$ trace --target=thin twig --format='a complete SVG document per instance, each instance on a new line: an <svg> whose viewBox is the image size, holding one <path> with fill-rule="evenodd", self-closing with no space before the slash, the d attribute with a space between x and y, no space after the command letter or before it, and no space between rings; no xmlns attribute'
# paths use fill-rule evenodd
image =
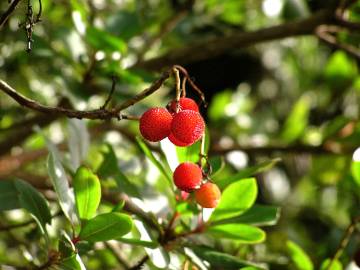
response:
<svg viewBox="0 0 360 270"><path fill-rule="evenodd" d="M189 82L190 86L197 92L201 99L201 100L206 108L207 104L207 103L205 99L205 96L202 90L197 86L189 75L186 69L183 67L179 65L174 65L174 67L180 71L182 71L181 72Z"/></svg>
<svg viewBox="0 0 360 270"><path fill-rule="evenodd" d="M141 270L143 266L149 258L148 254L147 256L146 254L137 264L130 268L130 270Z"/></svg>
<svg viewBox="0 0 360 270"><path fill-rule="evenodd" d="M108 104L111 100L111 99L116 87L116 81L117 81L115 76L112 76L112 83L111 90L103 106L100 107L100 109L106 109L106 108Z"/></svg>
<svg viewBox="0 0 360 270"><path fill-rule="evenodd" d="M355 47L351 45L343 43L339 43L336 38L332 35L329 33L335 33L339 31L339 28L335 26L319 26L316 30L316 35L317 35L319 39L332 46L338 49L340 49L359 60L360 60L360 51Z"/></svg>
<svg viewBox="0 0 360 270"><path fill-rule="evenodd" d="M0 27L2 27L4 23L8 20L9 17L13 12L14 11L21 0L14 0L10 5L6 11L1 15L0 20Z"/></svg>
<svg viewBox="0 0 360 270"><path fill-rule="evenodd" d="M332 268L332 267L335 261L338 260L341 255L345 249L352 235L356 228L357 223L359 223L360 221L360 216L356 216L352 221L345 231L345 232L342 239L339 244L333 257L332 257L330 262L326 269L327 270L333 269Z"/></svg>
<svg viewBox="0 0 360 270"><path fill-rule="evenodd" d="M174 67L173 70L173 71L175 78L176 96L175 101L176 103L175 112L178 113L180 109L179 103L180 99L181 91L180 86L181 88L181 82L180 78L179 71L178 69Z"/></svg>

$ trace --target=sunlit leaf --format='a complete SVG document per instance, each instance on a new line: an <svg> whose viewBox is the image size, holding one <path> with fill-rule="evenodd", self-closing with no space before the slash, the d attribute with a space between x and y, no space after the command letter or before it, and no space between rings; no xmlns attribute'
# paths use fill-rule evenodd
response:
<svg viewBox="0 0 360 270"><path fill-rule="evenodd" d="M290 258L294 264L296 268L296 269L303 270L313 270L314 268L313 264L309 257L302 248L295 243L291 241L287 241L286 246L287 244L287 249L289 253Z"/></svg>
<svg viewBox="0 0 360 270"><path fill-rule="evenodd" d="M309 96L305 94L295 103L289 115L286 120L282 133L282 137L285 142L290 143L298 139L303 133L308 123L308 119L310 110L311 101Z"/></svg>
<svg viewBox="0 0 360 270"><path fill-rule="evenodd" d="M333 260L331 267L329 269L329 264L331 263L332 259L331 259L327 258L329 259L324 260L321 265L320 270L343 270L343 268L342 263L338 260L337 259Z"/></svg>
<svg viewBox="0 0 360 270"><path fill-rule="evenodd" d="M242 243L250 243L248 244L263 242L266 236L265 232L258 228L249 225L234 223L232 224L227 224L211 226L207 229L207 232L220 239L225 238L229 239L236 240Z"/></svg>
<svg viewBox="0 0 360 270"><path fill-rule="evenodd" d="M215 221L223 219L237 216L243 213L253 205L257 196L257 184L255 178L246 179L240 180L231 184L223 191L221 196L220 203L212 214L210 220Z"/></svg>
<svg viewBox="0 0 360 270"><path fill-rule="evenodd" d="M91 172L91 170L87 168L82 166L83 167L79 167L73 179L73 184L77 209L80 219L90 219L95 215L96 211L101 199L101 189L100 182L97 176Z"/></svg>

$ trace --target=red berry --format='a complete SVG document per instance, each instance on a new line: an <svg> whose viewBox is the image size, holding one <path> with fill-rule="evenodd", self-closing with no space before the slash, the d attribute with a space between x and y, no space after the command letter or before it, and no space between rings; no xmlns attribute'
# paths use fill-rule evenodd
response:
<svg viewBox="0 0 360 270"><path fill-rule="evenodd" d="M175 138L180 141L187 144L192 144L201 138L204 133L205 128L205 124L203 119L200 113L194 111L188 110L184 110L174 115L173 120L171 124L171 131Z"/></svg>
<svg viewBox="0 0 360 270"><path fill-rule="evenodd" d="M183 110L190 110L194 111L199 112L199 110L198 106L194 100L189 98L183 97L184 98L180 98L179 103L180 111ZM176 101L174 100L170 102L170 104L168 105L170 113L175 113L176 111Z"/></svg>
<svg viewBox="0 0 360 270"><path fill-rule="evenodd" d="M171 128L172 116L166 109L162 108L152 108L143 113L139 121L140 123L140 131L143 137L149 141L156 142L161 140L167 137L170 133Z"/></svg>
<svg viewBox="0 0 360 270"><path fill-rule="evenodd" d="M198 204L205 208L215 208L218 204L220 200L221 194L221 193L217 185L209 182L208 182L204 184L199 189L195 191L195 198Z"/></svg>
<svg viewBox="0 0 360 270"><path fill-rule="evenodd" d="M191 144L186 143L182 142L175 138L173 134L171 132L170 135L168 137L169 140L175 145L179 147L185 147L191 145Z"/></svg>
<svg viewBox="0 0 360 270"><path fill-rule="evenodd" d="M197 165L193 163L189 162L184 162L179 165L175 170L173 174L173 177L175 185L181 190L188 192L193 190L199 187L201 183L202 179L202 172L201 168Z"/></svg>

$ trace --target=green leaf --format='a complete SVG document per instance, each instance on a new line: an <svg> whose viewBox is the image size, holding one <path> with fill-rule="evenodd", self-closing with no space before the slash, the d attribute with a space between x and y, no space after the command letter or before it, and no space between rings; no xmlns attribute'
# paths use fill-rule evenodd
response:
<svg viewBox="0 0 360 270"><path fill-rule="evenodd" d="M329 83L333 88L339 88L346 87L352 83L357 74L357 70L355 61L344 52L342 51L335 51L331 56L328 61L325 67L325 77Z"/></svg>
<svg viewBox="0 0 360 270"><path fill-rule="evenodd" d="M240 241L238 242L251 244L263 242L265 240L266 236L265 232L259 228L248 225L242 224L234 223L232 224L227 224L212 226L208 228L207 232L218 238L225 238Z"/></svg>
<svg viewBox="0 0 360 270"><path fill-rule="evenodd" d="M43 233L47 232L46 231L46 223L51 224L51 214L47 202L43 196L43 195L39 193L36 189L26 182L21 180L15 180L14 182L17 192L18 190L18 195L20 206L30 212L35 219L39 225Z"/></svg>
<svg viewBox="0 0 360 270"><path fill-rule="evenodd" d="M351 166L351 172L354 180L356 184L360 186L360 161L352 161Z"/></svg>
<svg viewBox="0 0 360 270"><path fill-rule="evenodd" d="M104 51L106 51L115 52L113 51L124 53L126 52L127 46L125 42L121 39L105 31L98 28L92 27L88 27L86 33L86 38L89 44L95 48L100 49Z"/></svg>
<svg viewBox="0 0 360 270"><path fill-rule="evenodd" d="M101 198L101 187L100 182L97 176L90 171L87 167L82 166L78 168L78 169L74 177L73 182L73 186L75 194L75 199L78 213L80 219L88 219L92 218L95 214L100 202Z"/></svg>
<svg viewBox="0 0 360 270"><path fill-rule="evenodd" d="M257 186L256 179L251 178L238 181L231 184L223 191L219 204L211 216L210 221L215 221L223 219L237 216L243 213L253 205L256 199L257 195Z"/></svg>
<svg viewBox="0 0 360 270"><path fill-rule="evenodd" d="M126 234L131 231L132 225L132 221L130 216L124 214L112 212L108 213L99 215L92 219L88 220L82 228L79 235L80 239L92 242L105 241L116 239Z"/></svg>
<svg viewBox="0 0 360 270"><path fill-rule="evenodd" d="M69 135L68 144L70 153L71 161L71 165L74 171L80 166L81 162L85 157L87 153L90 143L89 138L89 134L85 125L85 121L77 119L68 119L68 131Z"/></svg>
<svg viewBox="0 0 360 270"><path fill-rule="evenodd" d="M130 238L125 238L121 237L116 239L115 240L128 244L137 246L141 246L153 249L158 247L159 245L159 243L151 241L146 241L138 239Z"/></svg>
<svg viewBox="0 0 360 270"><path fill-rule="evenodd" d="M334 260L330 269L328 269L329 265L331 261L331 259L329 258L324 261L323 261L321 265L320 270L343 270L343 267L340 261L338 260Z"/></svg>
<svg viewBox="0 0 360 270"><path fill-rule="evenodd" d="M311 103L311 99L308 95L304 94L294 105L292 110L286 120L282 133L282 137L285 142L288 143L294 142L296 140L303 134L307 126Z"/></svg>
<svg viewBox="0 0 360 270"><path fill-rule="evenodd" d="M71 196L72 192L69 187L69 184L66 176L65 171L57 155L56 152L50 150L49 156L47 162L48 172L56 193L58 197L59 203L62 210L69 221L73 223L76 215L74 211L75 205L74 198Z"/></svg>
<svg viewBox="0 0 360 270"><path fill-rule="evenodd" d="M60 262L59 266L64 270L86 270L86 269L79 255L78 254L74 254L69 257L65 258L62 260Z"/></svg>
<svg viewBox="0 0 360 270"><path fill-rule="evenodd" d="M119 167L116 155L111 145L106 143L106 147L104 151L102 151L103 157L103 161L100 166L97 172L101 177L105 178L109 177L113 177L120 191L132 196L136 197L140 197L139 193L136 186L127 178L125 174L122 173Z"/></svg>
<svg viewBox="0 0 360 270"><path fill-rule="evenodd" d="M187 162L191 162L196 163L198 162L200 158L201 144L201 140L200 140L190 146L186 147L176 147L176 151L179 163ZM210 141L209 132L207 128L206 127L205 134L205 140L204 153L207 154L209 149Z"/></svg>
<svg viewBox="0 0 360 270"><path fill-rule="evenodd" d="M214 156L209 158L209 162L211 166L212 170L211 176L213 177L214 176L221 172L224 168L225 166L225 162L223 157L221 156Z"/></svg>
<svg viewBox="0 0 360 270"><path fill-rule="evenodd" d="M219 187L224 188L228 185L241 179L250 177L268 170L275 166L277 163L281 161L281 159L280 158L276 158L261 163L251 167L248 167L242 170L235 174L219 180L215 182Z"/></svg>
<svg viewBox="0 0 360 270"><path fill-rule="evenodd" d="M62 259L63 258L67 258L71 256L76 252L76 248L70 238L66 233L67 232L63 231L62 230L58 245L58 249L61 254Z"/></svg>
<svg viewBox="0 0 360 270"><path fill-rule="evenodd" d="M210 248L206 247L198 246L194 246L196 247L191 247L191 248L197 256L206 261L210 264L211 268L212 269L216 269L218 268L230 270L235 269L233 270L238 269L241 267L249 266L254 267L255 265L254 263L248 262L244 260L242 260L234 256L216 251ZM257 269L264 269L262 268L254 268Z"/></svg>
<svg viewBox="0 0 360 270"><path fill-rule="evenodd" d="M290 258L294 264L296 268L296 269L303 270L313 270L314 268L313 264L308 255L304 252L302 248L295 243L291 241L287 241L286 246L287 244L287 249L289 253Z"/></svg>
<svg viewBox="0 0 360 270"><path fill-rule="evenodd" d="M137 142L143 152L149 159L159 170L164 176L168 181L171 186L173 186L172 178L171 178L162 165L155 157L151 151L142 139L138 136L137 135L136 140Z"/></svg>
<svg viewBox="0 0 360 270"><path fill-rule="evenodd" d="M0 182L0 211L10 210L15 209L21 208L17 195L17 189L16 189L14 181L7 181L3 180L1 181Z"/></svg>
<svg viewBox="0 0 360 270"><path fill-rule="evenodd" d="M262 226L275 225L277 222L279 218L280 214L280 208L278 207L263 205L258 205L256 204L244 213L238 216L232 218L221 220L213 223L215 224L238 223L248 224L251 225L258 226Z"/></svg>

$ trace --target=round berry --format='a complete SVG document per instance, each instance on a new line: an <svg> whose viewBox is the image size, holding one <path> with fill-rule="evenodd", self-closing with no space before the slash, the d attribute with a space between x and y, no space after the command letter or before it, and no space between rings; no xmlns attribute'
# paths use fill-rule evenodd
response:
<svg viewBox="0 0 360 270"><path fill-rule="evenodd" d="M142 136L146 139L150 141L155 142L159 141L169 136L171 128L172 116L166 109L162 108L152 108L144 112L139 121L140 125L139 125Z"/></svg>
<svg viewBox="0 0 360 270"><path fill-rule="evenodd" d="M173 174L174 183L180 190L184 191L189 192L197 188L201 185L202 177L202 172L201 168L197 165L193 163L189 162L184 162L179 165L175 170Z"/></svg>
<svg viewBox="0 0 360 270"><path fill-rule="evenodd" d="M184 97L181 97L179 101L179 105L180 111L183 110L190 110L194 111L199 112L199 109L197 103L192 99ZM170 113L175 113L176 111L176 100L172 100L168 106Z"/></svg>
<svg viewBox="0 0 360 270"><path fill-rule="evenodd" d="M182 142L176 138L175 137L171 132L170 135L168 137L169 140L175 145L179 147L186 147L190 145L192 145L187 143Z"/></svg>
<svg viewBox="0 0 360 270"><path fill-rule="evenodd" d="M194 111L188 110L184 110L174 115L173 120L171 124L171 131L175 138L180 141L187 144L192 144L201 138L204 133L205 128L205 124L203 119L200 113Z"/></svg>
<svg viewBox="0 0 360 270"><path fill-rule="evenodd" d="M215 208L218 204L220 200L221 194L221 193L217 185L209 182L208 182L204 184L199 189L195 191L195 198L198 204L205 208Z"/></svg>

